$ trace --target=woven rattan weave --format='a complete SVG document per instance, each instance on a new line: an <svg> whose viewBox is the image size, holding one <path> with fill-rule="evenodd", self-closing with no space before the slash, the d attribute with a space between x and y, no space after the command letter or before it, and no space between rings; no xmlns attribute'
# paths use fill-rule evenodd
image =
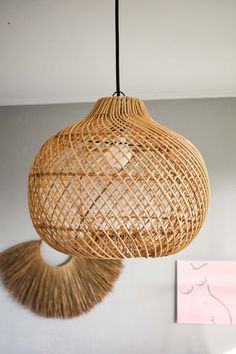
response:
<svg viewBox="0 0 236 354"><path fill-rule="evenodd" d="M89 257L114 259L136 257L158 257L176 253L188 245L198 233L205 219L209 201L209 185L207 171L200 153L191 143L181 136L158 124L151 118L142 101L128 97L108 97L99 100L90 114L82 121L61 131L46 142L37 155L31 169L29 179L29 204L32 221L39 235L52 247L67 254Z"/></svg>

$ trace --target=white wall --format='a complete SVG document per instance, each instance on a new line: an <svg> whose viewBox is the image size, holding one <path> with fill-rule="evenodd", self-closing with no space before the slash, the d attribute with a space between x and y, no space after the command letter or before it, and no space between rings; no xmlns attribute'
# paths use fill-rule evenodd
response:
<svg viewBox="0 0 236 354"><path fill-rule="evenodd" d="M94 100L101 95L108 96L115 92L114 15L114 0L42 0L38 1L26 0L0 0L0 42L1 54L0 77L0 105L75 102L86 102ZM121 89L128 95L132 94L149 99L165 98L222 97L236 96L236 29L235 22L236 0L120 0L120 36L121 70Z"/></svg>
<svg viewBox="0 0 236 354"><path fill-rule="evenodd" d="M111 294L88 314L71 320L63 320L45 319L35 315L18 304L0 286L0 354L79 354L118 354L123 353L136 354L222 354L236 348L235 326L185 325L175 324L175 259L185 259L236 260L236 242L235 238L236 220L235 216L236 184L236 141L235 137L236 125L236 99L218 99L159 101L146 102L148 109L158 121L188 137L201 151L206 161L210 175L212 195L209 215L205 226L200 235L188 248L177 255L162 259L134 260L125 262L125 267ZM64 105L1 107L0 113L0 251L19 242L38 238L31 224L27 208L27 175L32 160L36 152L47 137L84 116L91 108L92 104L68 104Z"/></svg>

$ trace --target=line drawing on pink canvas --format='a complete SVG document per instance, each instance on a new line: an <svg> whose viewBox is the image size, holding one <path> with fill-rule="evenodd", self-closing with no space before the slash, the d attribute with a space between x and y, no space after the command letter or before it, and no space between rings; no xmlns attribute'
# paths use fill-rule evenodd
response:
<svg viewBox="0 0 236 354"><path fill-rule="evenodd" d="M214 324L236 324L236 262L230 261L177 261L177 323L191 323Z"/></svg>

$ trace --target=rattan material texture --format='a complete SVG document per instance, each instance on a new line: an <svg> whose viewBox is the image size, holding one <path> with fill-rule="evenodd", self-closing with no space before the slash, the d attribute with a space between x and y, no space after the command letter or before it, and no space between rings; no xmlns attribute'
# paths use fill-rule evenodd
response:
<svg viewBox="0 0 236 354"><path fill-rule="evenodd" d="M207 172L203 159L197 149L187 140L180 135L156 123L150 116L143 102L135 98L125 97L107 97L99 100L90 114L80 122L61 131L50 139L42 146L33 163L29 177L29 209L34 226L40 236L52 247L67 254L89 257L115 259L138 257L159 257L175 253L186 247L198 233L205 219L209 201L209 184Z"/></svg>
<svg viewBox="0 0 236 354"><path fill-rule="evenodd" d="M86 259L74 256L69 261L62 265L58 266L50 266L43 261L40 252L40 245L41 241L31 241L19 244L8 249L0 254L0 277L6 288L19 303L24 305L34 312L43 316L47 317L68 318L80 315L87 312L103 299L112 289L114 283L117 279L122 268L122 263L118 260L104 260Z"/></svg>

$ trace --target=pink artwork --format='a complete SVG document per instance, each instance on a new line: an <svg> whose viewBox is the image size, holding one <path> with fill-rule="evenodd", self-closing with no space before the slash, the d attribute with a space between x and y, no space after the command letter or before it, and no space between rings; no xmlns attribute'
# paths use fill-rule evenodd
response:
<svg viewBox="0 0 236 354"><path fill-rule="evenodd" d="M221 324L236 324L236 262L230 261L177 261L177 323Z"/></svg>

